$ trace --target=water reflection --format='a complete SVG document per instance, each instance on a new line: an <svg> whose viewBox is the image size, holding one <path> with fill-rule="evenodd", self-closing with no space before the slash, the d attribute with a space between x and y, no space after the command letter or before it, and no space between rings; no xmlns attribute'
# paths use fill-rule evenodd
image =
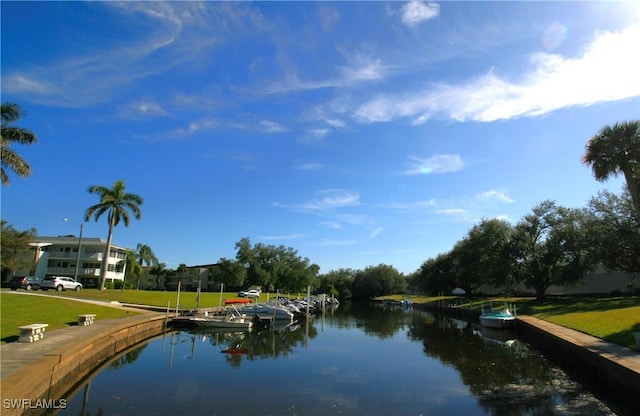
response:
<svg viewBox="0 0 640 416"><path fill-rule="evenodd" d="M70 394L69 407L60 414L287 414L322 415L331 414L376 415L399 414L539 415L558 414L604 415L613 413L590 393L530 347L518 340L515 332L483 329L466 320L433 315L418 308L409 309L342 303L340 307L312 320L278 328L256 328L250 332L222 332L205 329L173 332L126 352L89 381Z"/></svg>

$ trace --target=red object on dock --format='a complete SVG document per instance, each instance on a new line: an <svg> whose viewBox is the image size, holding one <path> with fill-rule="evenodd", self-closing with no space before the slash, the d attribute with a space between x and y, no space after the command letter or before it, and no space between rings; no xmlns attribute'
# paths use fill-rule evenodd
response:
<svg viewBox="0 0 640 416"><path fill-rule="evenodd" d="M225 305L226 304L246 304L251 302L251 300L249 299L228 299L224 300Z"/></svg>

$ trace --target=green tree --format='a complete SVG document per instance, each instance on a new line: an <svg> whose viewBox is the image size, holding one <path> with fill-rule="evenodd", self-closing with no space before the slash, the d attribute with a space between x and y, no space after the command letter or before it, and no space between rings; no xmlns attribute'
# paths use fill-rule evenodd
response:
<svg viewBox="0 0 640 416"><path fill-rule="evenodd" d="M23 269L31 269L34 265L34 256L30 245L35 239L37 232L35 228L24 231L18 231L13 226L8 224L6 220L1 220L1 231L0 238L2 273L3 280L6 275L13 276L16 270Z"/></svg>
<svg viewBox="0 0 640 416"><path fill-rule="evenodd" d="M586 152L583 158L584 163L591 166L595 179L599 181L606 181L612 176L616 176L621 173L623 174L635 208L636 214L640 218L640 120L634 120L603 127L597 134L590 139L586 147Z"/></svg>
<svg viewBox="0 0 640 416"><path fill-rule="evenodd" d="M36 135L27 129L14 126L13 123L19 119L25 114L21 107L17 104L8 102L1 105L1 118L0 137L1 159L0 177L3 185L8 186L10 182L6 169L13 171L17 176L24 177L28 177L31 173L31 167L22 157L10 147L14 143L29 145L35 143L37 139Z"/></svg>
<svg viewBox="0 0 640 416"><path fill-rule="evenodd" d="M511 266L507 253L512 227L507 221L496 219L483 219L480 223L472 227L464 240L464 274L457 283L470 294L473 290L482 285L489 284L506 287L509 292L514 283L509 279Z"/></svg>
<svg viewBox="0 0 640 416"><path fill-rule="evenodd" d="M353 284L353 299L368 299L373 297L405 292L407 287L407 281L403 274L392 266L381 264L377 266L370 266L356 273Z"/></svg>
<svg viewBox="0 0 640 416"><path fill-rule="evenodd" d="M212 272L214 282L223 284L227 287L238 288L244 288L247 275L246 268L241 264L233 260L225 258L221 258L218 262L218 266Z"/></svg>
<svg viewBox="0 0 640 416"><path fill-rule="evenodd" d="M589 215L586 235L588 236L593 258L600 262L606 269L614 271L622 271L635 275L640 274L640 219L636 214L629 193L625 192L620 196L607 191L603 191L590 200L588 208Z"/></svg>
<svg viewBox="0 0 640 416"><path fill-rule="evenodd" d="M117 180L112 188L96 185L89 187L88 192L92 194L97 194L100 198L100 202L88 208L85 214L85 222L94 216L96 223L103 214L107 213L108 227L108 237L102 261L100 276L100 289L104 291L105 285L109 254L111 249L113 230L121 221L128 227L130 220L130 210L136 219L140 219L141 215L140 206L144 200L138 195L125 192L125 185L123 180Z"/></svg>
<svg viewBox="0 0 640 416"><path fill-rule="evenodd" d="M118 267L125 270L125 277L122 288L124 291L125 283L129 284L131 288L135 287L138 288L140 279L143 274L143 270L141 264L137 260L137 252L129 249L130 250L125 250L126 258L118 263Z"/></svg>
<svg viewBox="0 0 640 416"><path fill-rule="evenodd" d="M246 268L246 284L260 286L263 290L272 291L279 289L285 291L297 291L311 285L318 285L317 277L319 270L318 266L310 263L309 259L300 257L295 249L289 247L258 244L252 246L249 238L243 238L236 245L237 252L236 257L237 262Z"/></svg>
<svg viewBox="0 0 640 416"><path fill-rule="evenodd" d="M449 294L455 288L456 283L453 268L453 257L450 253L442 253L433 258L426 260L421 266L417 272L416 279L420 279L420 288L430 295L437 295L442 293Z"/></svg>
<svg viewBox="0 0 640 416"><path fill-rule="evenodd" d="M356 274L355 270L348 268L341 268L337 270L332 270L320 276L320 280L319 291L327 293L342 300L352 298L352 287Z"/></svg>
<svg viewBox="0 0 640 416"><path fill-rule="evenodd" d="M166 263L161 262L163 263L158 263L151 268L149 273L153 276L157 277L156 278L156 288L160 288L161 286L161 281L160 283L161 278L167 275L169 271L168 272Z"/></svg>
<svg viewBox="0 0 640 416"><path fill-rule="evenodd" d="M156 266L159 262L156 256L150 246L145 244L139 243L137 245L135 256L139 265L142 266L145 264L148 266Z"/></svg>
<svg viewBox="0 0 640 416"><path fill-rule="evenodd" d="M546 295L546 291L551 285L555 285L567 287L578 283L593 266L592 260L587 252L587 240L584 234L585 217L581 210L559 207L552 201L547 200L534 207L531 214L527 215L515 226L511 241L514 271L518 279L527 286L534 289L538 299L543 299Z"/></svg>

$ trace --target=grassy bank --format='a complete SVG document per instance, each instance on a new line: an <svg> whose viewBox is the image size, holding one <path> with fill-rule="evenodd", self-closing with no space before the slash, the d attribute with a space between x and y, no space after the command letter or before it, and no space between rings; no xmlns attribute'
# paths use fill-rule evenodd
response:
<svg viewBox="0 0 640 416"><path fill-rule="evenodd" d="M516 306L517 313L534 316L629 348L635 349L636 345L633 333L640 332L640 297L555 297L540 301L533 298L516 297L508 298L478 298L471 300L464 297L449 296L439 297L425 297L411 296L412 303L432 303L443 302L463 307L481 308L481 304L485 301L501 302L505 301ZM399 300L404 296L396 295L383 298Z"/></svg>
<svg viewBox="0 0 640 416"><path fill-rule="evenodd" d="M110 302L119 302L125 304L139 304L175 308L178 302L177 292L124 290L108 290L86 289L79 292L67 291L62 292L50 291L34 291L33 294L45 294L53 297L33 296L26 296L3 289L0 293L0 344L16 341L19 334L19 326L35 323L48 323L47 332L75 324L78 314L96 314L98 319L121 318L133 314L121 309L79 302L71 299L83 299ZM219 306L221 299L221 294L217 292L202 292L200 296L199 306L205 308ZM181 292L179 302L179 307L188 309L197 307L196 292ZM223 293L222 300L227 299L237 298L237 293ZM266 301L268 294L262 294L259 301Z"/></svg>
<svg viewBox="0 0 640 416"><path fill-rule="evenodd" d="M475 299L471 302L463 297L448 296L444 297L425 297L411 296L412 303L420 303L445 302L449 304L479 308L483 300L503 301L516 305L518 313L530 315L595 336L602 339L630 348L635 348L634 332L640 332L640 297L608 297L604 298L584 297L550 298L544 301L538 301L533 298L507 298ZM24 296L12 294L7 290L2 290L0 298L0 343L15 341L18 335L18 326L34 323L49 323L48 331L74 324L78 314L95 313L99 319L105 319L123 317L132 314L120 309L77 302L69 299L85 299L157 306L175 308L178 301L177 293L160 291L112 290L101 291L94 289L88 289L78 292L36 292L54 296L54 298L38 296ZM220 292L204 292L200 294L199 306L204 308L218 306L221 300L237 298L236 293L223 293L221 298ZM196 292L181 292L179 302L180 308L196 308ZM266 301L269 295L263 293L259 301ZM384 297L400 300L404 295Z"/></svg>
<svg viewBox="0 0 640 416"><path fill-rule="evenodd" d="M0 344L17 341L19 334L18 327L35 323L45 323L49 325L47 331L63 328L76 323L78 314L96 314L98 319L109 319L130 316L134 313L120 309L79 302L71 300L51 298L39 296L27 296L8 294L4 290L0 298Z"/></svg>

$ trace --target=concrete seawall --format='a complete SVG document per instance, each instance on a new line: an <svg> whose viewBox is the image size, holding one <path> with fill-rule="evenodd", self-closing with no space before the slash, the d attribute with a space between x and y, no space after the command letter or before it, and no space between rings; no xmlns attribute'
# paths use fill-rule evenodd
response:
<svg viewBox="0 0 640 416"><path fill-rule="evenodd" d="M553 360L567 367L585 382L594 386L598 390L604 392L616 402L623 404L625 408L629 407L635 414L640 414L640 352L616 345L574 330L559 326L531 316L519 316L517 326L518 336L543 352Z"/></svg>
<svg viewBox="0 0 640 416"><path fill-rule="evenodd" d="M558 325L531 316L519 315L516 327L518 336L541 351L552 360L578 376L583 382L594 386L596 390L603 392L614 401L635 414L640 414L640 352ZM426 310L436 314L440 314L464 320L477 322L479 311L468 308L451 306L425 306Z"/></svg>
<svg viewBox="0 0 640 416"><path fill-rule="evenodd" d="M3 345L1 350L2 368L2 415L42 414L50 413L52 408L64 408L64 401L59 400L66 392L96 368L122 351L149 338L161 334L165 327L165 316L160 314L146 314L127 318L99 321L90 326L74 326L46 333L44 340L28 344L18 342Z"/></svg>
<svg viewBox="0 0 640 416"><path fill-rule="evenodd" d="M1 375L2 415L49 414L54 406L61 407L60 398L85 377L124 350L148 339L161 334L165 331L165 314L147 312L141 315L126 318L109 320L98 320L91 326L72 326L47 333L43 340L28 344L14 342L1 346ZM640 352L603 341L597 338L529 316L519 316L517 329L519 336L554 359L581 374L587 381L617 400L636 414L640 414ZM476 314L470 310L461 308L428 308L434 312L468 320L476 320Z"/></svg>

